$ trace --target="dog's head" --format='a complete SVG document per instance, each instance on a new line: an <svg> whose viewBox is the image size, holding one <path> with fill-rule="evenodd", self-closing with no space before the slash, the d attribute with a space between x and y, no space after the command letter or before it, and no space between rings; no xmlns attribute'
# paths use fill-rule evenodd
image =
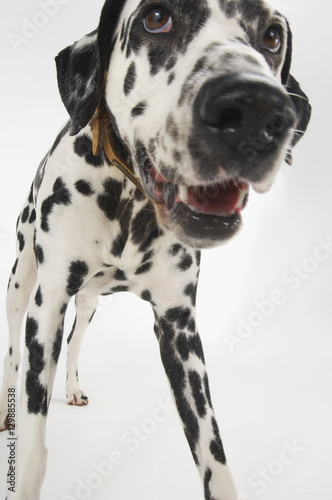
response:
<svg viewBox="0 0 332 500"><path fill-rule="evenodd" d="M186 244L201 248L211 246L233 235L241 223L241 211L247 200L250 185L261 193L269 188L278 169L284 161L291 162L291 149L302 136L310 120L310 106L298 83L290 73L292 49L292 37L287 21L264 0L141 0L107 0L103 9L98 30L61 52L57 58L59 86L62 98L71 116L71 133L76 134L89 123L102 97L105 99L112 124L113 137L124 159L141 180L149 197L154 201L160 223L172 230Z"/></svg>

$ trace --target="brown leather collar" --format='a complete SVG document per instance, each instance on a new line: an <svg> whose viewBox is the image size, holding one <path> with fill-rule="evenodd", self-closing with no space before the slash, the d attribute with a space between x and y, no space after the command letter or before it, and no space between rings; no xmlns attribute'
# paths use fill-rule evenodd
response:
<svg viewBox="0 0 332 500"><path fill-rule="evenodd" d="M100 153L102 145L104 150L104 151L110 163L121 171L142 193L146 196L142 183L132 172L128 166L120 159L115 150L111 135L111 126L110 119L105 106L103 102L101 102L98 107L90 123L92 130L93 139L92 143L93 149L93 154L97 157Z"/></svg>

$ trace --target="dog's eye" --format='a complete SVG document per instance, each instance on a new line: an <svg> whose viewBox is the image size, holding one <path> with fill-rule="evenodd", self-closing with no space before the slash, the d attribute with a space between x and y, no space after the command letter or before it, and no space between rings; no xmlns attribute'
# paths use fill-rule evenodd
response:
<svg viewBox="0 0 332 500"><path fill-rule="evenodd" d="M281 45L281 34L279 28L273 25L272 24L266 31L261 41L261 46L266 49L267 49L273 53L277 53L280 49Z"/></svg>
<svg viewBox="0 0 332 500"><path fill-rule="evenodd" d="M160 7L155 7L149 11L146 15L143 22L145 30L150 33L161 33L161 32L165 33L169 32L172 28L173 23L172 22L172 17L164 8Z"/></svg>

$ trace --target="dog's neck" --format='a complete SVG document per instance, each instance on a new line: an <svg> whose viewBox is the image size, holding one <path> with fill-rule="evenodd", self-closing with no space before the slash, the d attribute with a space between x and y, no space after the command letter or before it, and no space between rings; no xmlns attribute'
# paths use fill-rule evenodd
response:
<svg viewBox="0 0 332 500"><path fill-rule="evenodd" d="M90 123L92 130L93 139L92 143L93 149L93 153L95 156L99 156L102 148L111 164L112 165L120 170L145 196L147 196L142 183L133 173L129 167L118 155L115 149L111 134L111 122L105 105L102 99Z"/></svg>

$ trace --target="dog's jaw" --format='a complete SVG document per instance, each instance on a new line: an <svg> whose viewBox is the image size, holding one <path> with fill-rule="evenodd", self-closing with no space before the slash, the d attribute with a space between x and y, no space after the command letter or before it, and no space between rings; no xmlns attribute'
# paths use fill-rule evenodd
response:
<svg viewBox="0 0 332 500"><path fill-rule="evenodd" d="M199 184L191 186L182 182L177 184L168 180L159 173L150 161L149 169L141 170L141 176L147 194L154 204L160 224L175 233L178 239L187 245L197 248L207 248L218 244L234 235L242 224L241 212L247 203L249 191L249 184L242 179L228 178L218 183Z"/></svg>

